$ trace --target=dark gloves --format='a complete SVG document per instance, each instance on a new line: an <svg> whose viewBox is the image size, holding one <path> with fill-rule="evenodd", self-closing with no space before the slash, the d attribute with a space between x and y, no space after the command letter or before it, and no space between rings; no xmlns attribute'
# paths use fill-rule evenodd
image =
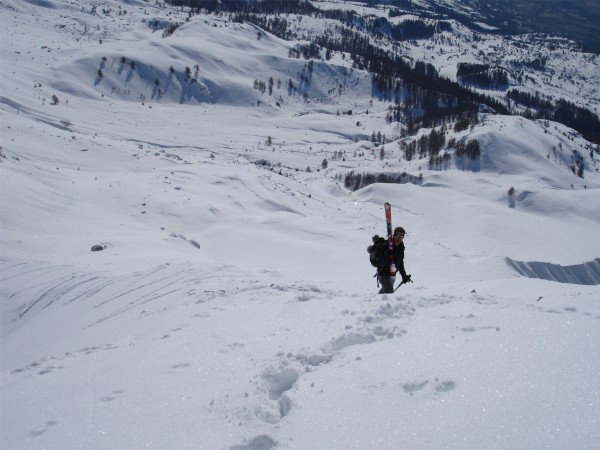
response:
<svg viewBox="0 0 600 450"><path fill-rule="evenodd" d="M411 277L411 275L406 275L402 276L402 283L405 284L405 283L412 282Z"/></svg>

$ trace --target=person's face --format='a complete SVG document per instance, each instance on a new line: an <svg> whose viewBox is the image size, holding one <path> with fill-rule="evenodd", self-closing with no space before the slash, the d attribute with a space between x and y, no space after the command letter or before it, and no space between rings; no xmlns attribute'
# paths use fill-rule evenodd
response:
<svg viewBox="0 0 600 450"><path fill-rule="evenodd" d="M404 233L399 232L395 232L393 236L394 240L394 242L397 246L399 244L403 241L404 235Z"/></svg>

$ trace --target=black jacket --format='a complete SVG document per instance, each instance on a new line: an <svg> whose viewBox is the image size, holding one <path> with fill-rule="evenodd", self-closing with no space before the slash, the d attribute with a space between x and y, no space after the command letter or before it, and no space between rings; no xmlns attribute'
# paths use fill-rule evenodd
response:
<svg viewBox="0 0 600 450"><path fill-rule="evenodd" d="M404 265L404 257L405 247L403 241L397 246L394 244L392 251L392 259L395 265L397 270L403 278L406 277L406 273ZM381 253L378 263L378 275L389 276L390 274L390 267L391 261L389 256L390 252L389 248L387 245Z"/></svg>

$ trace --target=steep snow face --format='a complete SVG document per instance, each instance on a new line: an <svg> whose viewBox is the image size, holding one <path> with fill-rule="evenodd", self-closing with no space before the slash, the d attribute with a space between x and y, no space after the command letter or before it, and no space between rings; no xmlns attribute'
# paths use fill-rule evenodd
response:
<svg viewBox="0 0 600 450"><path fill-rule="evenodd" d="M213 449L384 448L591 448L599 441L600 312L598 274L600 208L598 156L583 138L562 125L484 114L472 129L446 132L447 141L478 139L482 156L475 163L452 160L444 169L430 169L427 158L407 160L401 147L432 131L401 139L399 127L384 120L390 104L371 97L370 75L349 67L347 55L313 63L288 57L289 44L249 26L226 23L223 17L196 16L166 39L148 23L185 23L187 12L144 2L2 1L0 95L0 448L202 448ZM393 223L407 229L405 266L415 282L380 297L365 250L374 234L385 234L383 202L393 203ZM338 179L349 172L422 174L423 184L373 184L352 193ZM584 179L571 172L577 154L583 156ZM327 27L315 19L303 19L297 27ZM388 137L382 146L370 141L374 130ZM254 88L254 80L267 82L265 93ZM273 96L268 92L268 77L274 77Z"/></svg>
<svg viewBox="0 0 600 450"><path fill-rule="evenodd" d="M507 263L523 276L561 282L588 285L595 285L600 284L600 258L587 263L565 267L546 263L536 262L523 262L507 259Z"/></svg>
<svg viewBox="0 0 600 450"><path fill-rule="evenodd" d="M482 157L479 162L481 169L491 173L532 175L539 174L544 181L554 187L564 188L570 184L572 180L570 169L574 162L576 155L585 155L589 150L589 144L576 133L559 124L540 121L534 122L518 117L501 117L487 116L482 124L469 133L468 138L478 140L482 149ZM583 157L585 171L595 172L595 166L593 159Z"/></svg>

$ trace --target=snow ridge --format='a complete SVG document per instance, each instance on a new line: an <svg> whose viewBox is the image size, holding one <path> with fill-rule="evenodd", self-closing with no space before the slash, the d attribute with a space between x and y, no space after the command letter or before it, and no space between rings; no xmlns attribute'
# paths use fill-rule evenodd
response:
<svg viewBox="0 0 600 450"><path fill-rule="evenodd" d="M537 278L565 283L569 283L587 285L596 285L600 284L600 257L593 261L577 265L565 266L541 262L527 262L517 261L507 258L507 264L522 276L533 278Z"/></svg>

